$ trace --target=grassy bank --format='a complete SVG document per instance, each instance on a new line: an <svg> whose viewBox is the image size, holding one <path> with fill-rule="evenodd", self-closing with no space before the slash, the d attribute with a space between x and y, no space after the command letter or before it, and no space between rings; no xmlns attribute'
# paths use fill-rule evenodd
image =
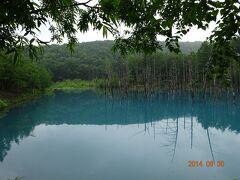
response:
<svg viewBox="0 0 240 180"><path fill-rule="evenodd" d="M50 91L55 90L63 90L80 89L89 89L98 87L99 83L100 85L101 80L94 80L90 81L78 79L73 79L75 80L66 80L59 82L54 83L50 88Z"/></svg>

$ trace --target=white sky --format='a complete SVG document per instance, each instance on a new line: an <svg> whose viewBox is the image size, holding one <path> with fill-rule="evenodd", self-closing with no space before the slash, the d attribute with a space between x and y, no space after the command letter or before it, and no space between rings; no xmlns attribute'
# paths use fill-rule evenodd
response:
<svg viewBox="0 0 240 180"><path fill-rule="evenodd" d="M189 42L198 41L205 41L207 37L211 36L211 32L214 28L216 26L215 23L211 23L206 31L198 29L195 27L190 30L181 40L182 41L191 41ZM112 37L109 33L107 38L103 38L102 32L90 30L86 33L78 33L77 36L79 42L86 42L100 40L114 40L113 35ZM43 26L43 27L40 28L39 37L41 40L45 41L49 41L51 37L51 33L48 30L48 28ZM99 1L97 0L92 0L89 4L89 5L93 5L97 3ZM164 41L166 39L163 37L159 37L158 40ZM82 2L86 2L86 0L77 0L75 1ZM67 42L66 39L62 42L65 43ZM37 0L33 0L37 2L39 1Z"/></svg>
<svg viewBox="0 0 240 180"><path fill-rule="evenodd" d="M204 41L205 39L211 35L211 31L214 29L214 25L211 25L206 31L198 29L195 27L190 30L181 40L182 41L191 41L189 42L198 41ZM103 38L102 32L98 31L89 30L87 33L77 33L77 37L80 43L81 42L86 42L100 40L114 40L113 35L112 37L109 33L107 38ZM46 27L43 27L39 30L41 30L39 33L39 38L44 41L49 41L51 37L51 34ZM165 37L159 37L158 39L162 41L166 40L163 38Z"/></svg>
<svg viewBox="0 0 240 180"><path fill-rule="evenodd" d="M206 40L206 38L210 36L213 29L214 29L215 25L214 23L211 23L206 31L198 29L195 27L194 27L180 40L183 41L187 41L191 42L196 41L202 41ZM77 33L77 37L80 43L81 42L86 42L100 40L114 40L113 35L112 37L109 33L107 38L103 38L102 32L98 31L94 31L90 29L87 33ZM49 41L51 37L51 33L49 32L47 26L46 28L45 26L40 28L39 37L41 40L45 41ZM158 40L164 41L166 39L163 37L158 37ZM68 41L64 40L64 44L65 43Z"/></svg>

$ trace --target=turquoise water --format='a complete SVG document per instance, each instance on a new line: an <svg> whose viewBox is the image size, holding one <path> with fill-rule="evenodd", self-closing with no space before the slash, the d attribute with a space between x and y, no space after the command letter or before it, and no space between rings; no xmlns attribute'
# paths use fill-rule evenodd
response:
<svg viewBox="0 0 240 180"><path fill-rule="evenodd" d="M240 102L233 103L227 97L220 100L215 100L208 97L204 100L198 96L193 100L186 94L169 94L165 93L157 94L146 100L143 95L132 94L127 97L113 97L91 91L81 92L59 92L51 96L45 96L33 102L9 111L0 121L0 180L12 179L18 176L24 176L24 180L157 180L169 180L173 179L184 180L227 180L240 179ZM189 160L203 162L203 167L189 167ZM212 161L216 162L214 167L206 167L206 162ZM223 167L216 166L220 161L225 163Z"/></svg>

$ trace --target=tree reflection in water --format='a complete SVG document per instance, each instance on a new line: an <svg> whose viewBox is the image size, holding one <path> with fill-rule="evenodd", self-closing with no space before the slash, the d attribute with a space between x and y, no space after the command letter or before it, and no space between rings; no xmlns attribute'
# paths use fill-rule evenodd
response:
<svg viewBox="0 0 240 180"><path fill-rule="evenodd" d="M158 135L165 135L169 136L169 143L162 146L171 148L172 162L176 153L177 153L179 126L183 122L183 129L189 131L190 129L190 148L193 148L194 142L194 123L200 123L202 127L206 130L206 137L209 143L212 159L214 159L214 152L209 131L212 128L223 130L227 129L235 133L240 133L240 117L239 104L230 102L227 96L223 96L218 101L211 98L202 99L202 95L195 96L194 102L188 93L157 93L146 99L142 94L130 93L128 97L124 96L110 96L94 91L85 91L81 92L56 92L55 95L47 96L23 106L9 111L0 121L0 161L3 161L13 142L18 143L26 137L31 136L36 126L41 124L52 125L59 125L64 124L79 125L83 124L88 125L104 125L106 129L108 125L117 125L144 124L144 129L134 134L135 135L142 133L149 134L153 131L153 138L156 139Z"/></svg>

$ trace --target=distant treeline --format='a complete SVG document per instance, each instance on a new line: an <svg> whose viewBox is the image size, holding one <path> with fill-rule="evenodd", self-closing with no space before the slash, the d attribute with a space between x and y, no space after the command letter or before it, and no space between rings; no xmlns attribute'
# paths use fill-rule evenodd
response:
<svg viewBox="0 0 240 180"><path fill-rule="evenodd" d="M44 53L39 56L39 61L31 61L28 56L24 56L14 64L11 56L0 56L0 90L10 90L19 91L35 89L44 89L50 85L52 81L59 81L75 79L89 80L102 79L100 87L111 89L116 88L126 90L130 88L141 89L149 92L155 89L169 89L173 90L177 89L192 90L200 88L206 90L210 88L223 88L227 87L233 90L239 91L240 85L240 71L238 63L234 59L229 59L230 65L226 72L220 74L211 67L210 59L212 48L208 42L180 42L181 52L178 54L170 53L166 48L151 55L143 54L130 54L125 57L121 56L117 53L114 54L111 49L113 45L114 41L96 41L77 44L72 55L65 45L52 45L44 47ZM240 54L240 39L234 42L234 47Z"/></svg>

